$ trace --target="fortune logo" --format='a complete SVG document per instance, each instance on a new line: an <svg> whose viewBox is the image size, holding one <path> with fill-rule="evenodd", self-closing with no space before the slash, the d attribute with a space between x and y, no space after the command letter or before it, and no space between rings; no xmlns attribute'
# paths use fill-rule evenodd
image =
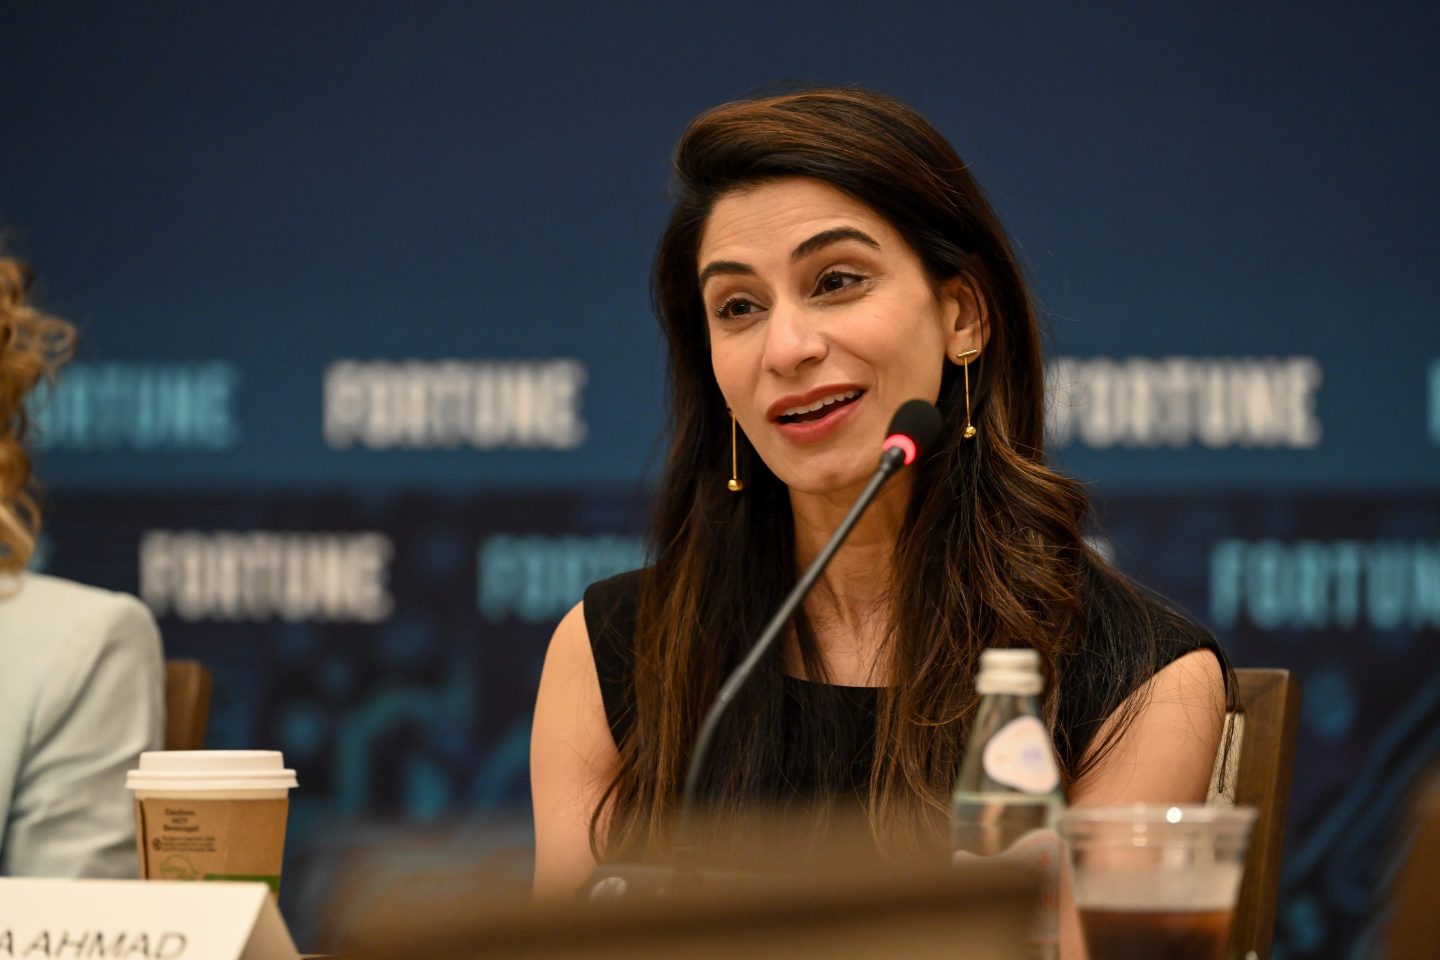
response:
<svg viewBox="0 0 1440 960"><path fill-rule="evenodd" d="M583 442L588 429L580 414L586 367L571 358L540 361L472 362L451 360L431 361L337 361L326 370L324 391L324 431L326 443L333 449L361 448L375 450L404 449L573 449Z"/></svg>
<svg viewBox="0 0 1440 960"><path fill-rule="evenodd" d="M1243 622L1265 630L1321 630L1362 628L1367 631L1440 629L1440 543L1420 541L1298 541L1226 539L1213 546L1210 558L1210 619L1217 628L1231 629Z"/></svg>
<svg viewBox="0 0 1440 960"><path fill-rule="evenodd" d="M1176 448L1198 445L1209 448L1314 448L1320 443L1321 426L1314 410L1321 379L1321 365L1312 357L1266 358L1081 358L1061 357L1047 367L1047 439L1060 447L1076 442L1091 448Z"/></svg>
<svg viewBox="0 0 1440 960"><path fill-rule="evenodd" d="M388 617L394 604L388 589L389 565L395 548L389 538L380 533L179 531L147 531L140 543L140 591L143 599L157 615L174 614L183 620L258 621L272 620L376 623Z"/></svg>
<svg viewBox="0 0 1440 960"><path fill-rule="evenodd" d="M525 622L552 622L580 599L587 584L645 564L644 543L638 538L609 535L589 536L559 536L498 534L485 539L478 548L478 607L486 618L497 622L513 616Z"/></svg>
<svg viewBox="0 0 1440 960"><path fill-rule="evenodd" d="M74 450L221 450L234 447L240 440L240 424L237 412L240 372L233 363L216 361L196 363L78 363L68 366L58 386L41 392L33 405L38 427L38 447Z"/></svg>

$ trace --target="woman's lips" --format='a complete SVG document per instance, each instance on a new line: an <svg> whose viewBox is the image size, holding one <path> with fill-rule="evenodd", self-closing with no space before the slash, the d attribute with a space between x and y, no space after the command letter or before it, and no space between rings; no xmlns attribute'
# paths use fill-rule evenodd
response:
<svg viewBox="0 0 1440 960"><path fill-rule="evenodd" d="M825 409L824 415L814 420L791 422L775 421L774 426L782 436L793 442L803 444L819 441L832 433L849 418L857 407L865 401L867 394L862 392L859 396L849 401L835 404Z"/></svg>

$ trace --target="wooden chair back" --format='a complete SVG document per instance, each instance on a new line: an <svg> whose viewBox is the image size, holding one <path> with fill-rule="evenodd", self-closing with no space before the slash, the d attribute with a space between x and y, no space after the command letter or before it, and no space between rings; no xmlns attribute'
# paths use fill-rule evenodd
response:
<svg viewBox="0 0 1440 960"><path fill-rule="evenodd" d="M1393 958L1440 957L1440 910L1436 909L1435 876L1440 873L1440 770L1424 781L1403 837L1408 850L1388 896L1391 917L1386 930L1384 956Z"/></svg>
<svg viewBox="0 0 1440 960"><path fill-rule="evenodd" d="M166 707L165 750L197 750L203 748L210 710L213 682L210 671L198 661L186 659L166 660L165 697Z"/></svg>
<svg viewBox="0 0 1440 960"><path fill-rule="evenodd" d="M1209 803L1248 806L1257 810L1233 927L1231 948L1233 956L1269 958L1272 947L1279 882L1282 868L1284 836L1289 801L1301 696L1299 681L1286 669L1237 669L1239 710L1227 716L1227 729L1231 735L1229 754L1218 755Z"/></svg>

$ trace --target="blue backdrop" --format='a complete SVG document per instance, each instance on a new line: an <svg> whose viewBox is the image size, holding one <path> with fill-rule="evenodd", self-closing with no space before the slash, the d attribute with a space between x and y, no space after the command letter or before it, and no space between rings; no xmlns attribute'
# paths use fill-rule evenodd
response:
<svg viewBox="0 0 1440 960"><path fill-rule="evenodd" d="M140 594L159 617L169 653L203 658L218 677L211 746L280 747L299 771L283 905L304 946L324 946L318 903L335 897L347 862L400 833L453 853L473 826L476 854L524 873L528 709L548 631L590 581L636 564L662 427L662 348L647 302L648 262L667 209L668 153L688 118L711 104L797 82L866 85L899 95L930 117L970 161L1021 250L1050 331L1050 448L1063 468L1093 483L1107 544L1123 567L1210 623L1242 665L1289 666L1307 685L1276 952L1287 957L1362 956L1375 937L1374 897L1395 863L1394 823L1408 784L1440 755L1440 496L1440 335L1436 331L1437 10L1406 4L1010 6L929 2L731 3L710 7L631 3L9 5L0 68L0 223L38 272L40 302L82 327L81 355L40 409L39 472L50 493L44 562L52 572Z"/></svg>

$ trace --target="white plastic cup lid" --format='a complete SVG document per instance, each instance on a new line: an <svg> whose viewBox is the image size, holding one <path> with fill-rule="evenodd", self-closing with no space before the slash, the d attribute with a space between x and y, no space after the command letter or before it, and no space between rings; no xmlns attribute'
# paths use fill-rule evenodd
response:
<svg viewBox="0 0 1440 960"><path fill-rule="evenodd" d="M293 789L299 786L294 770L284 768L283 756L279 751L213 750L193 751L153 751L141 753L139 768L127 772L127 789L159 792L168 791L235 791Z"/></svg>

